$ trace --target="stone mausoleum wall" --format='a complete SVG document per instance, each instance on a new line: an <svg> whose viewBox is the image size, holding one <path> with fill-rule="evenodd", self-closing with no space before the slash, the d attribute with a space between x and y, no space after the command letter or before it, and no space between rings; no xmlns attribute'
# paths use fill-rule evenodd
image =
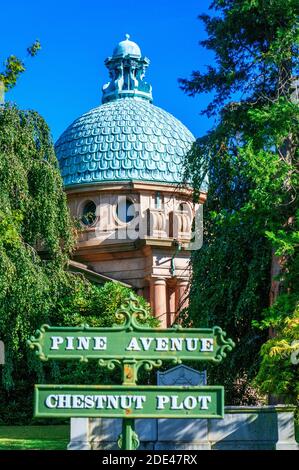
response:
<svg viewBox="0 0 299 470"><path fill-rule="evenodd" d="M295 441L294 407L279 405L278 406L226 407L224 419L144 419L136 420L136 430L141 443L139 449L144 450L299 450L299 444ZM71 418L71 438L68 448L70 450L100 450L117 449L117 439L121 431L121 419L103 419Z"/></svg>

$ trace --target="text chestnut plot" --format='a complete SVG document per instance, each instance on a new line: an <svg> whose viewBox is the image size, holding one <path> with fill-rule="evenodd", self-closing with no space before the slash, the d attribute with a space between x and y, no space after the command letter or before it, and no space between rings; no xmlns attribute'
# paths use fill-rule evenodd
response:
<svg viewBox="0 0 299 470"><path fill-rule="evenodd" d="M78 386L68 385L35 385L35 417L42 417L98 417L123 418L127 417L134 418L222 418L224 411L224 391L222 386L187 387L155 386L102 386L82 385Z"/></svg>

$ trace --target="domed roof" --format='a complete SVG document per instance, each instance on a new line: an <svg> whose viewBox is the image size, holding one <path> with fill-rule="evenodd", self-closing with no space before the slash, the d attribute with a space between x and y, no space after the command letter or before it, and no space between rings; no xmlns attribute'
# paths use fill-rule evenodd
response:
<svg viewBox="0 0 299 470"><path fill-rule="evenodd" d="M133 98L125 98L106 103L88 112L77 119L70 125L58 140L55 147L60 166L62 176L66 187L84 184L139 180L143 181L167 183L179 183L182 179L182 168L184 157L190 148L194 140L193 136L183 124L167 112L153 105L149 101Z"/></svg>
<svg viewBox="0 0 299 470"><path fill-rule="evenodd" d="M183 124L167 112L151 104L152 98L151 86L144 81L145 70L150 61L142 56L138 46L130 41L128 35L126 40L119 43L114 52L113 56L106 59L105 63L110 73L111 81L103 87L103 104L81 116L72 123L61 136L55 146L57 157L59 161L62 176L66 187L85 184L97 184L109 182L138 181L176 184L182 181L182 171L184 158L194 141L194 137Z"/></svg>
<svg viewBox="0 0 299 470"><path fill-rule="evenodd" d="M113 57L124 57L128 55L133 56L140 58L141 56L141 51L138 45L134 42L129 40L130 39L130 35L126 34L126 39L120 42L115 48L113 52Z"/></svg>

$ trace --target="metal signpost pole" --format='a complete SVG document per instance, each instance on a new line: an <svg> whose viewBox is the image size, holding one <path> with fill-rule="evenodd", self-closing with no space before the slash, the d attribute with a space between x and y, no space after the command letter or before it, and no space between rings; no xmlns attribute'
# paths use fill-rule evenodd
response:
<svg viewBox="0 0 299 470"><path fill-rule="evenodd" d="M122 423L122 432L118 439L118 446L123 450L136 450L140 444L137 433L135 431L135 420L131 418L123 418ZM133 360L129 361L127 360L122 363L123 371L122 369L123 381L123 385L131 385L136 386L137 376L137 361Z"/></svg>

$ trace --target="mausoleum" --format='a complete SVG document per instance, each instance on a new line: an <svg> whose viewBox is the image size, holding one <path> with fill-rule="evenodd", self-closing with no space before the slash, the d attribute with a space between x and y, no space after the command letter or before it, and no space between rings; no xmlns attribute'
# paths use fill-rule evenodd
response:
<svg viewBox="0 0 299 470"><path fill-rule="evenodd" d="M171 326L178 311L186 305L190 274L190 245L192 224L196 212L207 196L205 184L195 205L192 201L192 190L183 180L183 162L195 139L189 130L171 114L153 104L152 88L145 80L145 72L150 62L141 52L139 46L126 35L126 39L120 42L105 62L111 80L103 88L102 104L79 117L68 127L58 140L55 147L60 166L71 214L81 222L82 230L73 261L83 264L88 270L130 285L150 302L154 313L161 321L163 326Z"/></svg>

